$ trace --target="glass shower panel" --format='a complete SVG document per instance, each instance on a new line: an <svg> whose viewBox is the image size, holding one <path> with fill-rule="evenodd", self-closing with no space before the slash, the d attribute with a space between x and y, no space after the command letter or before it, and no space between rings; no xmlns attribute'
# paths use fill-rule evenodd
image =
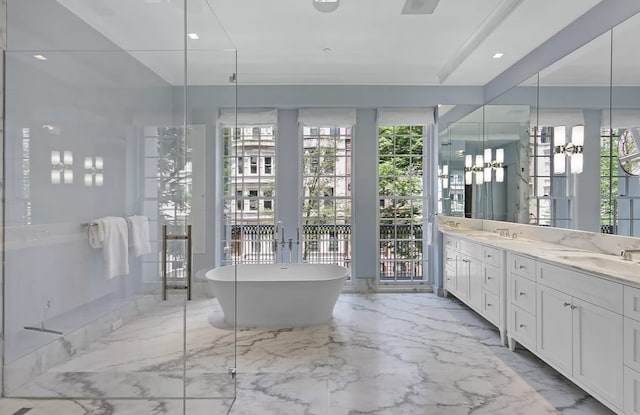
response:
<svg viewBox="0 0 640 415"><path fill-rule="evenodd" d="M6 155L7 171L6 230L8 243L5 251L6 301L5 389L10 396L93 398L98 396L120 398L182 398L181 361L183 353L183 307L160 301L158 225L163 222L166 205L176 206L170 195L148 178L155 176L159 185L174 156L162 146L173 123L172 87L125 51L44 51L39 53L8 51L6 61ZM144 52L146 58L182 63L181 52ZM130 240L134 230L148 227L150 240ZM140 227L128 225L127 220L141 223Z"/></svg>
<svg viewBox="0 0 640 415"><path fill-rule="evenodd" d="M214 172L205 168L208 156L195 160L192 153L203 154L208 135L216 133L211 121L185 119L185 15L182 2L112 1L74 1L8 0L8 49L6 54L5 177L5 315L4 384L6 396L85 399L88 405L131 406L131 399L140 399L141 413L160 404L172 413L183 413L187 406L185 401L187 353L194 350L186 347L187 331L187 290L175 288L185 285L188 276L186 243L179 240L167 242L167 275L170 286L166 302L162 294L163 224L169 235L184 235L189 224L194 230L193 247L201 250L210 233L203 222L192 223L193 217L205 217L210 206L192 197L195 190L206 200L209 194L205 181L214 182ZM235 392L234 381L229 375L228 386L206 391L208 397L229 397L219 413L225 413ZM195 267L206 262L213 248L196 253ZM235 343L235 332L230 330L230 343ZM231 60L235 74L235 51Z"/></svg>
<svg viewBox="0 0 640 415"><path fill-rule="evenodd" d="M222 252L214 235L225 233L222 221L216 219L221 211L222 180L216 179L223 174L222 161L222 128L217 124L219 111L223 109L235 111L237 107L236 82L236 49L207 2L199 0L187 0L186 75L185 81L186 89L180 89L180 99L184 100L187 155L190 173L187 190L184 194L189 210L184 222L192 226L194 279L191 299L186 301L185 317L185 392L187 413L205 408L207 413L225 413L233 403L236 390L236 330L234 322L225 321L218 298L226 294L229 298L225 303L235 308L236 294L235 272L230 272L231 279L223 283L228 285L224 291L214 292L206 277L208 271L222 266ZM236 271L232 264L229 269Z"/></svg>

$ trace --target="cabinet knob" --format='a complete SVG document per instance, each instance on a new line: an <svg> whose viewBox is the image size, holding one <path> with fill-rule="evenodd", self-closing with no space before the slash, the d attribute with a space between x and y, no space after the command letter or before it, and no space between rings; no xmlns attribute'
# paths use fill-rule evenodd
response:
<svg viewBox="0 0 640 415"><path fill-rule="evenodd" d="M494 278L492 277L487 277L487 280L491 280Z"/></svg>
<svg viewBox="0 0 640 415"><path fill-rule="evenodd" d="M568 307L571 306L571 303L568 302L564 302L564 307Z"/></svg>
<svg viewBox="0 0 640 415"><path fill-rule="evenodd" d="M449 261L452 261L454 259L447 257L448 262Z"/></svg>
<svg viewBox="0 0 640 415"><path fill-rule="evenodd" d="M519 327L522 328L526 327L526 325L522 324L520 324Z"/></svg>
<svg viewBox="0 0 640 415"><path fill-rule="evenodd" d="M491 254L487 254L486 257L488 258L492 258L492 255Z"/></svg>
<svg viewBox="0 0 640 415"><path fill-rule="evenodd" d="M526 269L526 266L524 265L519 265L519 269Z"/></svg>
<svg viewBox="0 0 640 415"><path fill-rule="evenodd" d="M524 292L519 292L519 296L524 296L527 294Z"/></svg>
<svg viewBox="0 0 640 415"><path fill-rule="evenodd" d="M487 307L492 307L492 304L491 303L487 303Z"/></svg>
<svg viewBox="0 0 640 415"><path fill-rule="evenodd" d="M577 307L578 306L572 305L571 306L571 310L575 310Z"/></svg>

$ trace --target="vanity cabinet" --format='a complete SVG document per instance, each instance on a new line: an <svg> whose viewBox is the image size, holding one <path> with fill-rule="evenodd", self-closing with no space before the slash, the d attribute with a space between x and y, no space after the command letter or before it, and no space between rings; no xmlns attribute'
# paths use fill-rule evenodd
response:
<svg viewBox="0 0 640 415"><path fill-rule="evenodd" d="M444 282L444 290L445 296L451 294L467 305L497 327L500 331L502 342L506 343L506 322L504 297L506 294L504 284L504 250L445 235L443 244Z"/></svg>
<svg viewBox="0 0 640 415"><path fill-rule="evenodd" d="M507 260L509 270L507 283L509 291L508 329L509 345L513 351L516 341L535 353L545 361L614 410L620 413L625 404L624 383L625 376L635 375L639 379L638 373L625 374L623 362L623 337L625 320L623 316L623 285L591 274L536 260L522 255L509 253Z"/></svg>
<svg viewBox="0 0 640 415"><path fill-rule="evenodd" d="M624 409L626 414L640 415L640 289L634 287L624 286L624 337L623 341L624 357Z"/></svg>

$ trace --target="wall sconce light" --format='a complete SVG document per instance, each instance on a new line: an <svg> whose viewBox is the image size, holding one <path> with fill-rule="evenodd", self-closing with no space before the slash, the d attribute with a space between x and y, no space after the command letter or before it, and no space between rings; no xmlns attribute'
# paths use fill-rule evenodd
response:
<svg viewBox="0 0 640 415"><path fill-rule="evenodd" d="M475 173L475 178L476 184L480 185L484 183L484 160L483 155L475 155L475 164L473 164L473 155L465 155L465 183L468 185L473 184L473 177Z"/></svg>
<svg viewBox="0 0 640 415"><path fill-rule="evenodd" d="M86 171L84 175L84 182L85 186L95 186L99 187L103 186L104 180L103 172L104 164L103 157L85 157L84 162L84 167Z"/></svg>
<svg viewBox="0 0 640 415"><path fill-rule="evenodd" d="M73 164L73 155L72 151L62 151L62 155L60 151L51 151L51 184L73 184L73 172L72 168Z"/></svg>
<svg viewBox="0 0 640 415"><path fill-rule="evenodd" d="M566 143L566 127L562 126L554 127L554 171L557 175L566 173L565 155L570 157L571 163L571 174L579 174L583 172L583 158L584 134L584 126L580 125L572 127L571 134L571 142Z"/></svg>
<svg viewBox="0 0 640 415"><path fill-rule="evenodd" d="M484 158L485 162L484 169L484 181L488 182L492 182L492 173L494 169L496 172L496 182L504 182L504 169L503 165L504 161L504 149L496 149L496 158L497 159L493 160L492 151L491 147L484 150Z"/></svg>
<svg viewBox="0 0 640 415"><path fill-rule="evenodd" d="M449 174L448 169L448 165L444 164L446 165L443 165L440 171L441 172L438 177L442 180L442 186L443 190L448 188Z"/></svg>

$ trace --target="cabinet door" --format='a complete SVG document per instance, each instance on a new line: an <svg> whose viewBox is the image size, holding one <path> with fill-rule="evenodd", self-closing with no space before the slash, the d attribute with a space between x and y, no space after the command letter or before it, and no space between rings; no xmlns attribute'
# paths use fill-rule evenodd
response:
<svg viewBox="0 0 640 415"><path fill-rule="evenodd" d="M640 322L626 317L624 319L624 364L629 367L637 371L640 371Z"/></svg>
<svg viewBox="0 0 640 415"><path fill-rule="evenodd" d="M573 301L570 296L548 287L537 285L537 292L536 335L537 349L538 353L547 360L563 370L567 375L571 375L572 369L572 322L573 322L571 306Z"/></svg>
<svg viewBox="0 0 640 415"><path fill-rule="evenodd" d="M479 311L483 310L483 298L482 289L483 283L482 268L481 263L477 260L473 259L469 259L470 261L468 264L469 286L469 293L468 297L469 305Z"/></svg>
<svg viewBox="0 0 640 415"><path fill-rule="evenodd" d="M447 266L444 269L444 289L448 292L453 293L451 294L457 295L457 274L456 269L458 268L454 265L453 267Z"/></svg>
<svg viewBox="0 0 640 415"><path fill-rule="evenodd" d="M640 415L640 373L625 366L624 371L624 411L626 415Z"/></svg>
<svg viewBox="0 0 640 415"><path fill-rule="evenodd" d="M468 302L469 290L469 268L471 261L467 256L460 254L458 258L459 258L457 270L457 279L456 283L457 297L464 302Z"/></svg>
<svg viewBox="0 0 640 415"><path fill-rule="evenodd" d="M573 376L603 398L618 407L623 407L623 316L584 301L574 298L572 306L573 312Z"/></svg>

